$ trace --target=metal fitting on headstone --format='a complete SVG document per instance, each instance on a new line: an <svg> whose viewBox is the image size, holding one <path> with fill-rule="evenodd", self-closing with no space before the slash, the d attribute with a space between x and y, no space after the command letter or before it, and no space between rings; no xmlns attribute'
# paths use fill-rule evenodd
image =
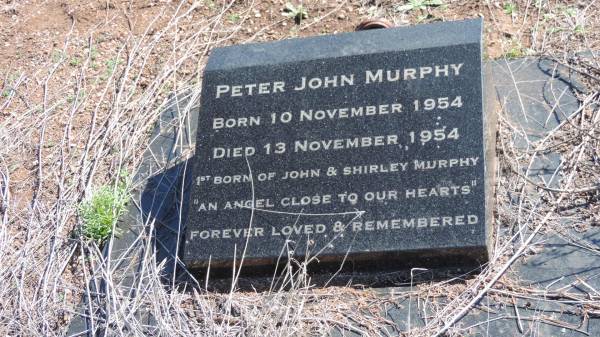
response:
<svg viewBox="0 0 600 337"><path fill-rule="evenodd" d="M363 21L357 26L355 30L357 31L375 29L390 28L394 27L394 24L393 24L387 20L382 18L374 18L372 19L368 19Z"/></svg>

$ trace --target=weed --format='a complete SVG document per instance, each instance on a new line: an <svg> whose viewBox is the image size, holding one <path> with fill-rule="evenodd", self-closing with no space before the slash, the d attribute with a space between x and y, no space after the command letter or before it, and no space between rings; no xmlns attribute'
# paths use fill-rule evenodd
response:
<svg viewBox="0 0 600 337"><path fill-rule="evenodd" d="M76 96L73 94L67 96L66 101L68 104L72 104L75 100ZM78 96L77 94L79 100L83 99L85 95L85 91L84 90L80 90L79 92L78 90Z"/></svg>
<svg viewBox="0 0 600 337"><path fill-rule="evenodd" d="M237 23L241 18L239 14L231 14L228 16L228 20L233 23Z"/></svg>
<svg viewBox="0 0 600 337"><path fill-rule="evenodd" d="M74 57L70 59L69 64L72 66L76 67L80 65L81 65L81 59L77 57Z"/></svg>
<svg viewBox="0 0 600 337"><path fill-rule="evenodd" d="M15 73L10 73L8 77L8 82L10 83L15 83L19 76Z"/></svg>
<svg viewBox="0 0 600 337"><path fill-rule="evenodd" d="M105 63L107 67L107 71L110 73L114 72L114 69L115 71L117 65L119 64L119 60L115 59L110 59L105 62Z"/></svg>
<svg viewBox="0 0 600 337"><path fill-rule="evenodd" d="M162 94L168 95L169 93L173 91L174 85L171 81L166 81L160 90Z"/></svg>
<svg viewBox="0 0 600 337"><path fill-rule="evenodd" d="M99 53L96 47L92 46L90 49L89 54L91 60L94 61L96 60Z"/></svg>
<svg viewBox="0 0 600 337"><path fill-rule="evenodd" d="M288 2L285 6L283 15L290 18L293 18L296 24L300 24L303 19L307 19L308 17L308 12L306 8L302 5L301 4L296 6Z"/></svg>
<svg viewBox="0 0 600 337"><path fill-rule="evenodd" d="M562 11L564 15L571 18L575 18L577 15L577 11L575 8L571 7L566 7L568 8L564 8Z"/></svg>
<svg viewBox="0 0 600 337"><path fill-rule="evenodd" d="M101 243L108 239L113 232L113 228L120 216L124 214L126 205L130 197L128 191L127 176L122 174L116 186L102 186L93 193L90 198L82 202L79 207L79 212L82 222L82 234L89 239Z"/></svg>
<svg viewBox="0 0 600 337"><path fill-rule="evenodd" d="M51 56L53 63L57 63L61 62L66 58L66 54L62 51L58 50L54 50Z"/></svg>
<svg viewBox="0 0 600 337"><path fill-rule="evenodd" d="M556 17L556 15L552 13L544 13L542 17L542 22L548 22L555 19Z"/></svg>
<svg viewBox="0 0 600 337"><path fill-rule="evenodd" d="M520 42L513 40L510 48L504 55L505 58L509 59L513 59L522 57L525 55L525 51Z"/></svg>
<svg viewBox="0 0 600 337"><path fill-rule="evenodd" d="M404 12L418 10L423 11L427 11L429 7L445 6L443 0L408 0L407 4L396 6L395 10L399 12Z"/></svg>
<svg viewBox="0 0 600 337"><path fill-rule="evenodd" d="M18 76L14 73L9 73L8 77L4 83L4 88L0 87L0 97L4 98L8 98L14 93L16 93L16 91L13 87L17 81ZM12 85L10 84L13 83Z"/></svg>
<svg viewBox="0 0 600 337"><path fill-rule="evenodd" d="M572 7L568 7L563 10L563 13L567 18L573 31L578 34L584 34L585 32L585 21L583 16L576 8Z"/></svg>
<svg viewBox="0 0 600 337"><path fill-rule="evenodd" d="M118 59L110 59L106 61L105 60L106 70L103 76L101 76L101 79L104 80L108 79L114 72L115 71L117 66L120 62Z"/></svg>
<svg viewBox="0 0 600 337"><path fill-rule="evenodd" d="M517 8L516 4L512 3L505 3L503 7L504 13L511 16L516 13L517 9Z"/></svg>

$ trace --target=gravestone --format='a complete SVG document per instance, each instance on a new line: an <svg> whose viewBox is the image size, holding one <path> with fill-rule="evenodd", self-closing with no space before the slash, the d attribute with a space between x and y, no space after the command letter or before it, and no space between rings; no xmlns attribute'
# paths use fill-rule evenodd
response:
<svg viewBox="0 0 600 337"><path fill-rule="evenodd" d="M395 28L227 47L213 50L205 69L193 172L193 183L182 258L189 268L228 268L241 262L249 269L273 266L278 260L314 258L321 264L347 262L369 265L396 265L411 267L451 264L481 264L487 260L492 206L495 130L494 110L486 102L488 86L484 85L481 52L482 20L467 20L399 28Z"/></svg>

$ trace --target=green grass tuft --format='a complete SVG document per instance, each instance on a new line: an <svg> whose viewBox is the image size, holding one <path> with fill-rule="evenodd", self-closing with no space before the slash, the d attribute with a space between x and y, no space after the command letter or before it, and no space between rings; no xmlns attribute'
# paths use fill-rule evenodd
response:
<svg viewBox="0 0 600 337"><path fill-rule="evenodd" d="M120 216L124 214L126 205L130 197L125 179L122 178L115 187L109 186L102 186L93 193L91 197L80 204L79 212L82 222L82 234L89 239L101 243L111 236L114 226Z"/></svg>
<svg viewBox="0 0 600 337"><path fill-rule="evenodd" d="M505 3L503 7L504 13L508 15L512 15L516 13L517 9L517 8L516 4L512 3Z"/></svg>
<svg viewBox="0 0 600 337"><path fill-rule="evenodd" d="M301 4L297 5L293 5L293 4L288 2L285 6L283 15L290 18L294 19L294 20L296 24L300 24L302 20L307 19L308 17L308 12L306 8Z"/></svg>
<svg viewBox="0 0 600 337"><path fill-rule="evenodd" d="M422 11L426 11L430 7L434 7L445 6L444 0L408 0L407 4L401 5L397 5L395 9L398 12L405 12L417 10Z"/></svg>

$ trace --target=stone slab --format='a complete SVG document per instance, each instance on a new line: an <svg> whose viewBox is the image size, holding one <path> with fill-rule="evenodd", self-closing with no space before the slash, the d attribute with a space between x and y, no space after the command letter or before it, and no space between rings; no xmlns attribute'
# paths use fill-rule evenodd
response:
<svg viewBox="0 0 600 337"><path fill-rule="evenodd" d="M338 35L220 48L213 51L205 71L193 173L193 185L182 259L189 268L230 268L243 254L245 266L269 266L279 260L318 255L321 263L345 260L384 265L397 262L407 267L418 264L479 264L486 261L488 243L495 132L490 127L495 125L492 107L485 108L481 55L481 19L409 27L348 33Z"/></svg>

